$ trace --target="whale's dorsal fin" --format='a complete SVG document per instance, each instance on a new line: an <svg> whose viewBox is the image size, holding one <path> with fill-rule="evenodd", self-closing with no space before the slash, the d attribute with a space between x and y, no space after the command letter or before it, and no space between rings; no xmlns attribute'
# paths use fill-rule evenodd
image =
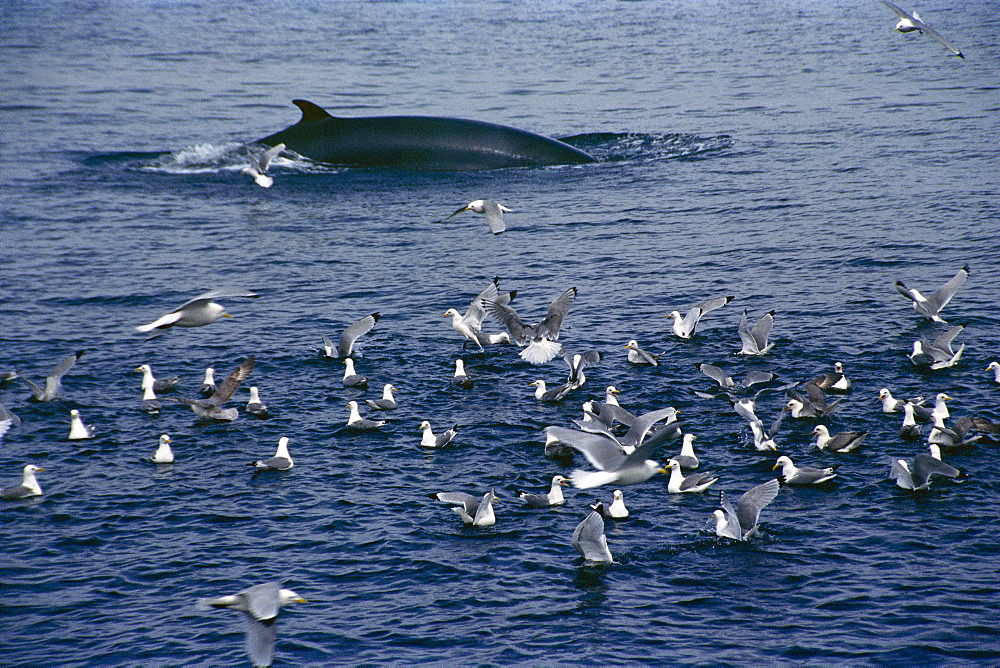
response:
<svg viewBox="0 0 1000 668"><path fill-rule="evenodd" d="M327 119L332 117L329 113L319 106L306 100L296 99L291 102L299 107L303 115L298 123L312 122Z"/></svg>

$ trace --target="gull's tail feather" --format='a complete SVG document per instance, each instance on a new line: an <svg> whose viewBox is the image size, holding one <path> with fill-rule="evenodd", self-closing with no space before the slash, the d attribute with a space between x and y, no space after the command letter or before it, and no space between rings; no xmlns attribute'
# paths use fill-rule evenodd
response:
<svg viewBox="0 0 1000 668"><path fill-rule="evenodd" d="M546 339L532 341L520 352L520 357L529 363L538 365L543 364L553 359L560 354L562 347L560 343Z"/></svg>

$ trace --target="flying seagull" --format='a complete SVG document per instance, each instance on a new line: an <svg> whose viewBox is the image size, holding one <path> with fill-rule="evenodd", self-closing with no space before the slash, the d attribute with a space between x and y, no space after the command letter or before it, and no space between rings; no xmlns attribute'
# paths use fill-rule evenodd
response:
<svg viewBox="0 0 1000 668"><path fill-rule="evenodd" d="M239 412L236 408L223 409L223 405L233 396L240 385L250 374L254 369L256 362L254 356L250 356L237 366L212 395L205 399L197 399L165 397L172 401L188 404L194 413L202 418L227 421L232 421L237 419Z"/></svg>
<svg viewBox="0 0 1000 668"><path fill-rule="evenodd" d="M478 199L460 208L445 218L435 222L440 223L464 212L470 210L476 213L485 214L490 230L494 235L502 233L506 228L503 218L503 213L513 211L500 203L488 200Z"/></svg>
<svg viewBox="0 0 1000 668"><path fill-rule="evenodd" d="M507 329L514 343L524 348L520 354L521 358L533 364L542 364L552 359L560 353L562 346L556 342L562 322L572 305L577 294L577 288L573 287L565 291L552 302L544 319L536 325L525 325L514 309L497 301L485 301L485 310Z"/></svg>
<svg viewBox="0 0 1000 668"><path fill-rule="evenodd" d="M245 166L241 169L241 173L246 174L252 177L257 185L266 188L270 188L273 184L273 178L265 174L272 160L285 150L286 146L284 143L280 143L256 155L247 146L246 155L250 161L249 165Z"/></svg>
<svg viewBox="0 0 1000 668"><path fill-rule="evenodd" d="M914 31L920 32L926 34L938 42L955 55L964 59L964 54L941 36L941 35L924 23L916 12L908 13L904 10L896 5L885 0L879 0L898 16L899 20L895 25L894 30L901 33L906 33Z"/></svg>
<svg viewBox="0 0 1000 668"><path fill-rule="evenodd" d="M245 624L245 648L253 666L270 666L273 661L275 644L277 636L277 617L282 607L294 602L302 603L306 601L293 591L282 587L279 582L270 582L249 587L236 594L202 601L201 606L235 610L243 613Z"/></svg>
<svg viewBox="0 0 1000 668"><path fill-rule="evenodd" d="M498 276L470 302L465 314L461 314L456 308L449 308L442 317L451 317L451 327L464 338L463 351L470 342L477 344L480 351L484 351L484 344L496 342L492 336L481 333L482 322L486 314L484 307L485 302L495 302L505 305L509 304L516 295L518 291L509 291L501 293L498 288L499 280ZM503 338L509 339L509 335Z"/></svg>
<svg viewBox="0 0 1000 668"><path fill-rule="evenodd" d="M940 317L939 312L947 305L959 288L965 281L969 274L969 266L965 265L948 281L930 295L926 297L914 288L909 288L900 281L896 281L895 286L898 292L912 301L914 310L919 314L934 321L944 323L944 319Z"/></svg>
<svg viewBox="0 0 1000 668"><path fill-rule="evenodd" d="M235 297L258 297L257 293L248 290L238 289L222 289L209 291L195 297L174 310L148 324L135 327L138 332L149 332L153 330L165 330L173 326L188 327L198 327L213 323L222 317L231 317L222 305L214 301L218 298Z"/></svg>
<svg viewBox="0 0 1000 668"><path fill-rule="evenodd" d="M49 374L46 378L44 388L40 387L31 380L20 374L17 377L24 381L32 392L31 401L38 402L45 402L54 400L62 396L62 387L61 382L63 377L75 364L82 355L82 350L64 357Z"/></svg>

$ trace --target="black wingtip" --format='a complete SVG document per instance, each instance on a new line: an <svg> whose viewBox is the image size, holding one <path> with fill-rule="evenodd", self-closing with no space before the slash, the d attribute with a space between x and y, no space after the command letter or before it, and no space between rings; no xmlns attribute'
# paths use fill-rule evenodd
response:
<svg viewBox="0 0 1000 668"><path fill-rule="evenodd" d="M372 312L371 316L375 322L376 323L377 323L380 317L380 312Z"/></svg>

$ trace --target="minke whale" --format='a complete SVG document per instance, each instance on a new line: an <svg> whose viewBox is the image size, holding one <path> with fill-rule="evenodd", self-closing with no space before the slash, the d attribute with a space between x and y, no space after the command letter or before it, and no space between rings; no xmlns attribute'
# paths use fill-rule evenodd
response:
<svg viewBox="0 0 1000 668"><path fill-rule="evenodd" d="M592 156L566 143L512 127L480 121L444 117L392 116L349 118L334 117L317 105L304 100L292 100L302 110L302 118L295 124L279 132L260 139L256 143L274 146L283 143L290 150L315 161L342 166L395 168L428 171L460 171L586 163L596 161Z"/></svg>

